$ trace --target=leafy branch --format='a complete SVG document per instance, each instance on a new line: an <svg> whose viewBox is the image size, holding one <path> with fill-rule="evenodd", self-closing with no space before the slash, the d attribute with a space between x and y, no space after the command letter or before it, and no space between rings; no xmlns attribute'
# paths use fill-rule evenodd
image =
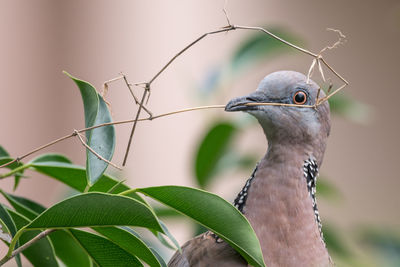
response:
<svg viewBox="0 0 400 267"><path fill-rule="evenodd" d="M260 27L240 26L231 24L225 10L228 26L203 34L179 51L147 82L132 84L144 89L140 98L135 95L125 75L121 75L104 83L103 93L99 94L91 84L67 74L75 83L80 91L84 105L85 127L34 149L12 160L4 149L0 148L0 168L6 167L12 170L0 176L0 179L15 175L17 184L25 169L31 169L53 178L78 191L79 194L63 200L53 206L46 208L31 200L0 191L14 209L0 205L0 223L12 237L7 254L0 261L0 266L15 256L17 265L21 266L19 257L21 252L35 266L58 266L56 256L67 266L90 266L94 263L100 266L112 264L128 263L134 266L143 266L142 261L152 266L166 266L164 262L157 252L145 243L131 227L141 227L147 229L164 243L164 235L176 243L163 223L158 217L152 206L143 199L142 195L149 197L185 215L218 235L234 248L253 266L265 266L257 237L246 218L228 202L218 196L202 190L178 186L162 186L136 189L132 188L104 173L108 165L121 169L111 161L115 145L115 125L133 123L122 166L126 163L134 133L138 122L150 120L185 112L207 109L224 108L224 105L194 107L155 115L146 107L151 91L151 85L176 59L207 36L238 30L257 31L313 58L308 77L312 76L315 65L325 81L322 65L326 67L345 84L323 98L318 98L315 104L306 108L315 108L345 87L349 83L333 69L322 57L322 52L331 47L322 50L317 54L300 47ZM133 98L138 109L133 119L113 122L105 98L108 88L108 83L123 79ZM61 155L53 154L41 155L25 164L20 161L45 148L72 137L77 137L86 149L86 168L72 164L70 160ZM96 233L76 229L91 227ZM140 117L142 109L149 115L145 118ZM209 213L220 214L210 218ZM264 105L277 105L273 103L260 103ZM241 229L239 234L236 229ZM279 104L287 106L291 104Z"/></svg>
<svg viewBox="0 0 400 267"><path fill-rule="evenodd" d="M165 113L154 117L151 112L144 106L145 99L150 95L151 84L180 56L186 51L207 36L236 30L240 29L245 30L260 31L292 48L297 50L314 58L307 76L307 80L311 77L314 68L316 64L319 64L319 68L320 74L324 77L321 65L320 67L321 62L341 80L345 83L344 84L323 98L319 99L319 93L316 101L314 105L299 105L279 103L257 103L257 105L267 105L290 106L306 108L315 108L326 101L345 87L348 83L334 68L330 66L322 56L322 53L327 49L332 49L337 47L339 41L333 45L324 48L317 54L293 44L285 40L265 29L261 27L255 27L234 25L223 26L222 29L205 33L186 46L181 50L166 63L148 82L136 83L133 85L145 87L140 102L133 92L130 84L125 75L119 76L104 83L104 88L108 88L108 83L116 81L120 79L124 80L135 101L139 106L136 114L135 119L101 124L75 131L71 134L57 139L35 149L21 156L17 157L13 160L0 166L0 168L8 166L13 163L18 162L24 158L33 154L43 149L81 133L100 127L129 123L133 123L132 129L130 135L123 162L123 167L126 163L134 133L136 128L137 122L146 120L150 120L183 112L203 109L216 108L223 108L225 105L208 106L198 107ZM142 108L149 114L149 118L139 118ZM103 158L94 151L90 151L101 160ZM340 44L344 36L340 31ZM245 105L254 105L254 103L249 103Z"/></svg>

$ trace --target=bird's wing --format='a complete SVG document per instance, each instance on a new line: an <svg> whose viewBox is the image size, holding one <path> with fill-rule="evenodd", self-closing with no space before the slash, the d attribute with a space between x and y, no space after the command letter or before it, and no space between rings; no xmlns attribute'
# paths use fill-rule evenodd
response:
<svg viewBox="0 0 400 267"><path fill-rule="evenodd" d="M227 243L223 241L210 232L207 232L194 238L185 243L182 247L182 254L178 251L175 253L168 264L169 267L210 267L214 266L223 267L241 267L248 266L247 262Z"/></svg>

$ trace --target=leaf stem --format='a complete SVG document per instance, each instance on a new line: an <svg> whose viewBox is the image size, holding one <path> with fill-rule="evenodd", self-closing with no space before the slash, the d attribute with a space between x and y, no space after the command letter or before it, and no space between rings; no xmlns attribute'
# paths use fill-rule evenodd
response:
<svg viewBox="0 0 400 267"><path fill-rule="evenodd" d="M124 191L118 194L119 195L127 196L128 195L132 193L134 193L140 190L138 189L130 189L125 191Z"/></svg>
<svg viewBox="0 0 400 267"><path fill-rule="evenodd" d="M18 172L30 167L31 167L31 164L27 164L23 165L14 169L7 173L0 175L0 179L3 179L13 175L13 174L18 173Z"/></svg>
<svg viewBox="0 0 400 267"><path fill-rule="evenodd" d="M15 246L18 240L25 230L26 227L22 227L21 229L17 231L17 232L13 238L10 244L9 249L6 255L7 257L11 256Z"/></svg>

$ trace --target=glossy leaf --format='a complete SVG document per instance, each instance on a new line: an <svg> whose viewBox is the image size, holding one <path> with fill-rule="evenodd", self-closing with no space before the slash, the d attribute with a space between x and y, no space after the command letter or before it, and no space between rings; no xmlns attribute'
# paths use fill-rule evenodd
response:
<svg viewBox="0 0 400 267"><path fill-rule="evenodd" d="M166 263L160 254L155 249L150 247L150 248L153 253L157 258L162 267L167 267L167 264Z"/></svg>
<svg viewBox="0 0 400 267"><path fill-rule="evenodd" d="M84 105L85 121L85 126L88 127L105 123L108 123L112 121L110 113L105 102L92 85L87 82L78 79L65 72L76 84L80 90ZM115 144L115 129L113 125L108 125L108 126L96 128L86 133L88 144L94 151L107 160L111 160L114 152ZM108 165L108 163L100 159L90 151L87 151L87 159L86 164L88 183L93 184L101 177Z"/></svg>
<svg viewBox="0 0 400 267"><path fill-rule="evenodd" d="M83 192L87 186L86 171L84 167L64 162L54 161L33 161L30 166L37 171L51 177L56 179L65 184L79 191L79 192ZM113 186L119 182L108 175L104 174L100 180L90 188L97 189L93 191L100 191L104 192L108 190ZM130 188L122 184L117 191L121 192Z"/></svg>
<svg viewBox="0 0 400 267"><path fill-rule="evenodd" d="M17 231L16 225L15 224L12 218L3 204L0 204L0 218L7 228L8 232L10 233L12 237L14 237ZM22 267L20 255L16 255L15 259L18 267ZM16 249L19 245L19 242L18 241L15 247Z"/></svg>
<svg viewBox="0 0 400 267"><path fill-rule="evenodd" d="M14 209L20 214L24 216L30 220L33 220L38 214L33 210L29 208L23 204L10 194L5 193L4 191L0 191L0 192L7 200Z"/></svg>
<svg viewBox="0 0 400 267"><path fill-rule="evenodd" d="M173 209L172 209L168 207L153 207L154 211L158 217L175 218L183 218L182 214Z"/></svg>
<svg viewBox="0 0 400 267"><path fill-rule="evenodd" d="M69 159L65 156L60 154L50 153L45 153L47 154L43 154L33 159L30 163L50 162L59 162L63 163L72 164L71 160Z"/></svg>
<svg viewBox="0 0 400 267"><path fill-rule="evenodd" d="M180 245L179 244L172 234L169 231L166 225L161 221L159 221L161 226L163 230L163 232L174 245L175 246L174 249L179 249L177 250L181 251ZM165 243L161 241L165 240L163 241L168 242L166 239L162 238L159 237L162 236L162 233L158 233L157 237L158 237L161 242L165 244Z"/></svg>
<svg viewBox="0 0 400 267"><path fill-rule="evenodd" d="M86 252L79 244L73 236L72 236L68 230L59 230L51 233L49 236L54 248L56 255L63 263L67 267L77 267L75 266L84 267L91 267L91 263L89 258Z"/></svg>
<svg viewBox="0 0 400 267"><path fill-rule="evenodd" d="M68 267L82 266L83 267L87 266L87 267L91 266L90 261L84 250L79 246L71 235L66 231L59 230L54 232L49 235L49 237L54 247L55 252L57 257ZM25 215L28 219L32 220L38 216L38 214L42 213L46 208L39 204L28 199L21 197L16 196L2 192L3 194L13 207L18 212L22 215Z"/></svg>
<svg viewBox="0 0 400 267"><path fill-rule="evenodd" d="M110 126L101 127L91 130L91 136L89 142L89 146L100 155L107 160L111 160L114 152L115 146L115 129L113 125L108 125ZM87 164L87 170L89 178L90 183L93 184L101 177L108 165L108 163L100 159L92 153L88 153ZM102 97L99 95L99 108L97 116L95 121L95 125L111 122L112 120L106 104Z"/></svg>
<svg viewBox="0 0 400 267"><path fill-rule="evenodd" d="M280 53L286 52L295 51L295 50L286 45L270 36L262 32L255 32L241 44L235 51L231 60L231 67L234 72L236 72L255 63L265 60ZM294 43L299 44L298 37L296 37L291 33L286 30L275 28L268 27L268 30L278 36L290 42Z"/></svg>
<svg viewBox="0 0 400 267"><path fill-rule="evenodd" d="M46 208L40 204L37 203L29 199L11 194L8 194L8 197L12 198L15 201L19 203L19 205L20 205L28 209L33 213L35 213L34 216L35 217L39 214L43 212ZM31 219L30 217L29 219Z"/></svg>
<svg viewBox="0 0 400 267"><path fill-rule="evenodd" d="M138 258L126 251L122 248L111 241L99 235L75 229L71 229L69 230L74 237L87 252L96 264L102 267L121 267L140 266L144 266L138 259Z"/></svg>
<svg viewBox="0 0 400 267"><path fill-rule="evenodd" d="M139 189L137 190L164 204L175 209L203 225L215 233L227 242L234 248L253 266L265 266L260 246L258 239L248 221L238 210L225 200L218 196L202 190L192 188L177 186L161 186L159 187L152 187Z"/></svg>
<svg viewBox="0 0 400 267"><path fill-rule="evenodd" d="M44 237L30 246L22 252L25 257L31 262L33 266L44 267L54 267L59 266L55 256L55 253L52 245L48 237ZM8 210L18 230L25 226L25 225L29 224L29 220L23 216L12 210ZM37 230L32 231L28 231L22 234L19 239L20 245L22 245L32 239L41 232Z"/></svg>
<svg viewBox="0 0 400 267"><path fill-rule="evenodd" d="M35 161L30 163L30 167L37 171L55 179L63 183L80 192L84 192L88 186L86 176L86 171L84 167L58 161L44 161L40 160L39 162ZM89 187L89 192L108 192L111 188L113 195L125 191L131 188L112 177L104 173L103 175L93 186ZM128 196L138 200L144 203L145 202L139 195L132 191Z"/></svg>
<svg viewBox="0 0 400 267"><path fill-rule="evenodd" d="M139 226L163 232L163 231L153 211L146 205L134 199L124 196L101 193L96 193L92 192L74 196L58 203L49 208L33 220L27 227L27 229L60 228L85 227L105 226L116 225Z"/></svg>
<svg viewBox="0 0 400 267"><path fill-rule="evenodd" d="M83 192L87 186L86 171L83 167L67 163L59 162L32 162L30 166L37 171L53 178L75 189L80 192Z"/></svg>
<svg viewBox="0 0 400 267"><path fill-rule="evenodd" d="M198 148L195 159L195 173L197 182L201 188L205 188L208 184L211 179L216 172L216 168L219 161L223 155L231 141L236 131L236 127L232 123L228 122L219 122L212 125L207 131Z"/></svg>
<svg viewBox="0 0 400 267"><path fill-rule="evenodd" d="M97 227L93 229L102 235L106 237L118 246L133 255L142 260L151 266L161 266L157 258L150 249L140 238L137 233L136 233L131 229L127 227L120 228L118 227Z"/></svg>
<svg viewBox="0 0 400 267"><path fill-rule="evenodd" d="M180 249L178 247L173 245L166 239L165 235L164 235L157 231L151 230L151 231L154 235L159 241L162 244L167 248L171 249L172 250L176 250Z"/></svg>

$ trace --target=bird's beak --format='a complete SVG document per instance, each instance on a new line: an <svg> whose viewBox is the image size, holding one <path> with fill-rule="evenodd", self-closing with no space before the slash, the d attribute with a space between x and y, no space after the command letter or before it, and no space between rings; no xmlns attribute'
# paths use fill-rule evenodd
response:
<svg viewBox="0 0 400 267"><path fill-rule="evenodd" d="M225 111L231 112L236 111L245 111L254 110L258 109L258 106L254 105L247 105L245 104L252 103L268 102L268 101L267 97L263 94L257 91L245 96L235 98L228 102L228 103L225 107Z"/></svg>

